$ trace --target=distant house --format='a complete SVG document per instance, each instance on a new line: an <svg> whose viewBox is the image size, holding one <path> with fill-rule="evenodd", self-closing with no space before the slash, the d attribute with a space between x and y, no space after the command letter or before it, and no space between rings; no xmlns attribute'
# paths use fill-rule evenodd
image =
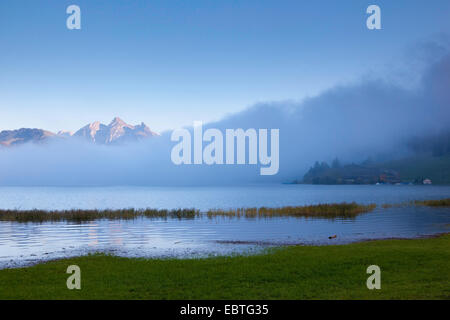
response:
<svg viewBox="0 0 450 320"><path fill-rule="evenodd" d="M431 180L427 178L428 179L424 179L423 182L424 185L431 185L432 183L432 181Z"/></svg>

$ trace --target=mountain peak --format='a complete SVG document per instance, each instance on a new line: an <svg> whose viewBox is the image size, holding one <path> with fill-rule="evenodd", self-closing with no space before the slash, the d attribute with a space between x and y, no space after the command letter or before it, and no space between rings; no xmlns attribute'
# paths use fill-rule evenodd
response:
<svg viewBox="0 0 450 320"><path fill-rule="evenodd" d="M123 126L128 124L120 118L119 117L115 117L111 122L109 125L110 126L118 126L116 125Z"/></svg>
<svg viewBox="0 0 450 320"><path fill-rule="evenodd" d="M136 125L136 126L128 124L119 117L115 117L107 126L97 121L89 125L84 127L75 133L74 136L84 137L93 142L99 144L117 144L125 142L134 141L153 136L158 136L158 134L153 132L142 121L141 125Z"/></svg>
<svg viewBox="0 0 450 320"><path fill-rule="evenodd" d="M159 136L159 134L152 131L142 121L140 125L132 125L128 124L119 117L115 117L109 125L105 125L98 121L93 122L86 125L74 133L67 131L60 131L56 134L45 130L39 129L24 128L16 130L8 130L0 131L0 147L16 145L31 142L42 142L50 138L63 138L68 139L73 137L86 139L88 141L97 144L120 144L145 139L154 136Z"/></svg>
<svg viewBox="0 0 450 320"><path fill-rule="evenodd" d="M101 123L99 121L95 121L95 122L89 124L88 126L91 130L95 130L96 131L100 129L100 127Z"/></svg>

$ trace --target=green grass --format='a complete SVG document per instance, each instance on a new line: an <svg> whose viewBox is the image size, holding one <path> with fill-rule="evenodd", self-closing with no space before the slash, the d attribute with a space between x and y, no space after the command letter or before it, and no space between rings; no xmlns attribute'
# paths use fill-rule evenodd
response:
<svg viewBox="0 0 450 320"><path fill-rule="evenodd" d="M385 240L334 246L296 246L273 250L261 255L178 260L174 259L135 259L96 255L55 261L26 268L0 270L0 299L7 299L450 299L450 234L436 238L407 240ZM74 264L81 268L81 290L67 290L66 285L66 267ZM368 290L366 286L366 268L374 264L381 268L381 290Z"/></svg>

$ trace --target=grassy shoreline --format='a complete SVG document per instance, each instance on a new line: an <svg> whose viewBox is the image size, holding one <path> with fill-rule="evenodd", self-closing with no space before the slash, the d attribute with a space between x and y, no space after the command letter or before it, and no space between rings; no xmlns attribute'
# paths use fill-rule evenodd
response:
<svg viewBox="0 0 450 320"><path fill-rule="evenodd" d="M261 255L205 258L199 259L159 259L125 258L103 255L94 255L53 261L24 268L0 270L0 299L450 299L450 234L437 237L408 240L377 240L344 245L322 246L295 246L273 249ZM66 285L66 267L75 264L82 269L82 290L67 290ZM368 290L366 286L366 267L374 264L381 267L381 290Z"/></svg>

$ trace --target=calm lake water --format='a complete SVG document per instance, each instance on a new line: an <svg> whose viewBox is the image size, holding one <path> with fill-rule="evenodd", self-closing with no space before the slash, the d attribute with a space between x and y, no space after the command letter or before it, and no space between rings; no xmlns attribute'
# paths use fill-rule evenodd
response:
<svg viewBox="0 0 450 320"><path fill-rule="evenodd" d="M295 218L242 219L218 217L211 219L204 217L191 220L140 218L132 221L104 220L79 224L63 222L30 223L0 222L0 268L21 266L56 258L73 256L101 251L123 256L140 257L196 257L210 255L258 252L265 247L294 244L341 244L369 239L396 238L408 238L431 235L450 231L450 208L406 207L383 209L379 207L371 213L364 214L353 219L338 219L334 220ZM300 185L257 185L259 186L173 188L153 187L73 188L0 188L0 207L12 209L125 208L197 208L203 211L211 208L270 207L351 201L362 203L400 203L412 200L450 198L450 186L322 186ZM329 236L335 234L338 238L330 240Z"/></svg>

